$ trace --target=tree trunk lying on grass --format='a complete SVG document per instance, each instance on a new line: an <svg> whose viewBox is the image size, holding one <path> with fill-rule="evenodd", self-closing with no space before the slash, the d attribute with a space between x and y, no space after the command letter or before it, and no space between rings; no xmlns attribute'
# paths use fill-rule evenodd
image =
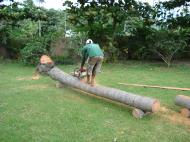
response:
<svg viewBox="0 0 190 142"><path fill-rule="evenodd" d="M50 66L45 64L42 64L38 66L39 73L40 72L42 72L47 74L52 78L58 81L71 87L76 88L89 93L116 101L121 103L126 104L139 109L143 111L144 112L156 112L158 111L160 107L160 103L158 100L147 97L140 96L130 93L116 89L107 87L99 86L95 86L93 87L88 84L82 82L76 78L66 73L59 69L60 68Z"/></svg>
<svg viewBox="0 0 190 142"><path fill-rule="evenodd" d="M182 95L177 95L175 99L175 104L180 106L185 107L181 109L180 112L183 116L188 117L190 117L190 97Z"/></svg>
<svg viewBox="0 0 190 142"><path fill-rule="evenodd" d="M186 108L190 109L190 97L182 95L177 95L175 99L175 104L181 106L182 106Z"/></svg>

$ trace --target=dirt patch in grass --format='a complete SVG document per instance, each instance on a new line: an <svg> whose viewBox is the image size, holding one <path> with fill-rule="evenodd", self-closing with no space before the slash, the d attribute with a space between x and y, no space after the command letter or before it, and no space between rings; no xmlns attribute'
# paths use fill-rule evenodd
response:
<svg viewBox="0 0 190 142"><path fill-rule="evenodd" d="M161 107L160 113L161 117L162 117L168 120L173 123L177 124L181 124L187 126L189 126L190 128L190 119L188 118L186 118L179 113L171 110L164 107Z"/></svg>
<svg viewBox="0 0 190 142"><path fill-rule="evenodd" d="M76 102L85 103L86 103L86 102L85 98L83 98L77 95L71 95L73 96L69 96L69 98L75 100Z"/></svg>
<svg viewBox="0 0 190 142"><path fill-rule="evenodd" d="M16 76L16 80L20 81L24 81L31 80L33 78L29 77L18 76L17 78Z"/></svg>
<svg viewBox="0 0 190 142"><path fill-rule="evenodd" d="M26 77L22 76L18 76L17 75L16 80L21 81L26 81L33 80L37 80L41 77L38 75L34 75L36 76L24 76Z"/></svg>
<svg viewBox="0 0 190 142"><path fill-rule="evenodd" d="M42 89L46 89L51 87L53 87L47 84L36 84L34 85L28 85L24 87L23 88L27 90L33 90Z"/></svg>

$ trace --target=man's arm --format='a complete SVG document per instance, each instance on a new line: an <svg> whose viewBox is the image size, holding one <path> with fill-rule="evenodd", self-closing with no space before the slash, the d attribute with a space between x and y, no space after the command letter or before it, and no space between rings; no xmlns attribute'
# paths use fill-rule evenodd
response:
<svg viewBox="0 0 190 142"><path fill-rule="evenodd" d="M81 65L81 69L82 69L85 63L85 58L83 58L82 61Z"/></svg>
<svg viewBox="0 0 190 142"><path fill-rule="evenodd" d="M83 69L83 67L87 58L87 47L83 47L82 52L81 50L82 56L81 69Z"/></svg>

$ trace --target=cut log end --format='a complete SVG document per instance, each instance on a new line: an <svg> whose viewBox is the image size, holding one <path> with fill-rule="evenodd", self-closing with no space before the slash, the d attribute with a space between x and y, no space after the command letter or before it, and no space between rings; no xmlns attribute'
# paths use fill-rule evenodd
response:
<svg viewBox="0 0 190 142"><path fill-rule="evenodd" d="M139 119L143 118L143 117L145 114L145 112L139 109L135 108L134 108L132 112L132 114L134 117Z"/></svg>
<svg viewBox="0 0 190 142"><path fill-rule="evenodd" d="M186 108L184 108L180 110L181 115L188 118L190 117L190 110Z"/></svg>
<svg viewBox="0 0 190 142"><path fill-rule="evenodd" d="M53 64L53 63L52 59L48 56L46 55L42 55L40 59L40 63L43 64Z"/></svg>
<svg viewBox="0 0 190 142"><path fill-rule="evenodd" d="M49 71L54 67L54 63L51 58L46 55L42 55L40 59L40 61L37 67L36 72L40 73L41 74L45 74Z"/></svg>
<svg viewBox="0 0 190 142"><path fill-rule="evenodd" d="M157 100L153 103L152 108L152 112L158 112L160 109L160 102Z"/></svg>

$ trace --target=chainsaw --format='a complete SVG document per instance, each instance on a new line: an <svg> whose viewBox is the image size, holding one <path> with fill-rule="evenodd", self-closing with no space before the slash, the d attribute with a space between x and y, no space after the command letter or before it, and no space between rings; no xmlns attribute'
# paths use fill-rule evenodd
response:
<svg viewBox="0 0 190 142"><path fill-rule="evenodd" d="M83 71L82 72L79 68L75 68L73 73L72 74L72 75L80 80L86 77L87 75L87 70L86 69Z"/></svg>

